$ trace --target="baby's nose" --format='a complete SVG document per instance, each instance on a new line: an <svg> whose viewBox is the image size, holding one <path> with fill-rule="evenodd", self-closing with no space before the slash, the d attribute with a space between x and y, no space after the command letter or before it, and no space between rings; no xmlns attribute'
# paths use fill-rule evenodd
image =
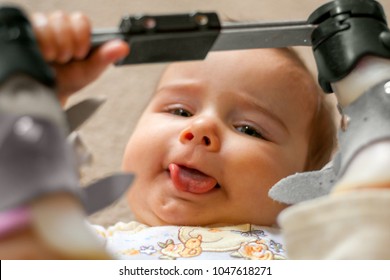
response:
<svg viewBox="0 0 390 280"><path fill-rule="evenodd" d="M181 132L179 138L180 142L184 144L201 145L208 149L210 151L215 152L219 151L220 147L220 140L218 134L218 129L216 124L209 120L205 120L197 120L193 122Z"/></svg>

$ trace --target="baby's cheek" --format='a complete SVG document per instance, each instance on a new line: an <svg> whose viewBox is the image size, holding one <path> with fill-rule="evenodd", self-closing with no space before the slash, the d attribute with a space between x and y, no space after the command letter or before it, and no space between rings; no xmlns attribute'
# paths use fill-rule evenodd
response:
<svg viewBox="0 0 390 280"><path fill-rule="evenodd" d="M124 153L122 163L122 170L130 172L135 172L142 171L143 173L147 170L152 168L156 161L159 156L156 147L157 146L153 144L153 140L143 137L135 137L130 138Z"/></svg>
<svg viewBox="0 0 390 280"><path fill-rule="evenodd" d="M130 140L127 145L125 151L123 155L122 164L122 169L125 171L132 171L134 168L135 162L135 158L139 157L138 156L138 152L137 149L134 149L135 146L133 142Z"/></svg>

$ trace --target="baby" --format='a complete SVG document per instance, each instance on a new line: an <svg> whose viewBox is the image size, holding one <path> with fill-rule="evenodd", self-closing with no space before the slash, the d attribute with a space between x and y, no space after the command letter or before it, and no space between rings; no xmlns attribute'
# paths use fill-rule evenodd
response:
<svg viewBox="0 0 390 280"><path fill-rule="evenodd" d="M174 63L167 67L158 84L155 93L140 119L128 142L123 161L123 170L136 173L136 178L127 195L129 205L139 223L118 224L102 231L118 258L187 258L224 259L233 258L256 259L282 259L286 257L283 240L275 227L277 216L287 205L273 200L267 195L270 188L283 178L294 173L318 169L329 161L333 148L335 133L330 112L326 107L323 98L310 74L296 54L291 49L262 49L211 53L204 61ZM191 248L194 255L185 253ZM143 228L142 224L154 227Z"/></svg>
<svg viewBox="0 0 390 280"><path fill-rule="evenodd" d="M294 173L321 168L330 158L334 136L329 112L324 106L323 99L308 71L294 52L288 49L261 49L252 50L211 53L205 61L178 63L170 65L161 78L155 94L140 119L128 143L123 162L123 169L137 174L136 180L128 193L129 204L138 221L150 225L176 224L181 225L230 225L246 223L269 226L275 224L276 218L285 205L268 198L268 191L279 180Z"/></svg>
<svg viewBox="0 0 390 280"><path fill-rule="evenodd" d="M203 61L175 63L168 66L160 80L153 97L140 119L128 143L123 160L123 169L136 174L136 178L127 195L129 205L139 223L149 226L179 225L179 241L168 239L158 243L161 248L160 253L171 258L185 255L195 257L187 252L194 252L198 255L207 249L187 250L188 241L211 243L204 232L194 233L196 229L181 226L207 226L208 229L218 227L214 232L247 234L251 237L243 248L241 239L232 244L223 245L226 251L248 252L246 245L252 249L278 247L272 238L266 245L263 238L265 232L258 226L274 226L279 213L288 206L273 200L268 196L269 189L282 178L297 172L319 169L329 161L334 146L335 130L330 112L312 76L297 55L291 49L262 49L212 53ZM109 42L86 59L89 49L90 24L87 18L80 14L55 13L47 17L41 14L35 15L33 21L39 44L46 59L56 67L59 97L64 104L68 96L92 81L111 63L125 56L128 51L127 45L119 41ZM109 235L113 236L113 232L126 230L136 232L146 227L137 223L136 226L121 225L108 230ZM141 247L153 252L154 248L139 245L139 249L127 250L128 256L141 251ZM108 231L102 230L102 234L107 236ZM252 238L255 231L256 239Z"/></svg>

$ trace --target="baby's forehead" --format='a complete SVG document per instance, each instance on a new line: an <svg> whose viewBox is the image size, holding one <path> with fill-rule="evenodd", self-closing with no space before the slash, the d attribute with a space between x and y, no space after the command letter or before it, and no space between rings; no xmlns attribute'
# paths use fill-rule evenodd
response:
<svg viewBox="0 0 390 280"><path fill-rule="evenodd" d="M287 48L281 48L279 49L260 49L228 51L210 52L207 56L205 60L192 61L186 62L177 62L169 64L166 68L162 76L163 77L167 74L185 74L194 71L214 70L218 71L220 66L227 67L233 72L242 67L247 67L256 70L256 64L258 68L267 68L271 71L275 69L281 72L292 67L296 70L308 71L304 64L295 51Z"/></svg>
<svg viewBox="0 0 390 280"><path fill-rule="evenodd" d="M198 79L203 81L206 84L214 84L219 87L224 84L228 86L236 86L229 82L233 79L236 85L238 84L243 87L250 87L255 90L267 90L270 88L275 88L285 94L291 94L298 99L305 99L317 93L317 85L311 74L297 54L290 49L258 49L254 50L211 52L204 61L199 61L172 63L166 68L159 82L158 88L167 84Z"/></svg>

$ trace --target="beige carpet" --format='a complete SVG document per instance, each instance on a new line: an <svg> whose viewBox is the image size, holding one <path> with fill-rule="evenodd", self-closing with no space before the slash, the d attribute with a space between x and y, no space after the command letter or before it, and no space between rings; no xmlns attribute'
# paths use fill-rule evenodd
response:
<svg viewBox="0 0 390 280"><path fill-rule="evenodd" d="M94 155L94 162L92 166L84 170L82 180L84 184L91 181L120 170L122 152L138 118L153 91L154 86L164 66L165 65L149 65L118 67L113 67L103 74L101 78L86 88L76 96L70 100L71 104L90 96L101 95L108 97L108 101L93 118L82 127L81 133ZM200 11L216 11L222 19L245 20L305 20L317 7L329 1L318 0L179 0L45 0L11 0L7 2L19 4L29 13L36 11L47 12L58 10L73 11L82 11L91 18L94 27L113 27L117 25L121 17L127 14L148 13L152 14ZM125 201L122 201L91 217L92 222L101 224L108 225L120 220L126 221L132 218ZM315 67L310 48L298 48L315 75ZM390 17L390 0L380 1Z"/></svg>

